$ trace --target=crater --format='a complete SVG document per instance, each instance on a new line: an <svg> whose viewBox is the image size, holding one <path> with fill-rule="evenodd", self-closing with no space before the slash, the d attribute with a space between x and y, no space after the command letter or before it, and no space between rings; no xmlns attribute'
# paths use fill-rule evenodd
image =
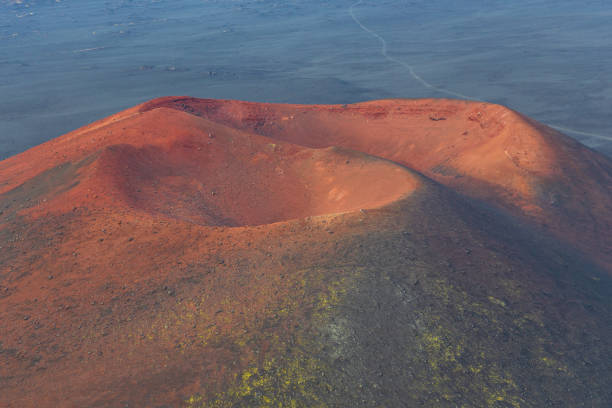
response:
<svg viewBox="0 0 612 408"><path fill-rule="evenodd" d="M380 207L400 199L415 190L419 182L419 176L400 165L356 151L334 147L316 149L303 147L257 135L244 133L196 118L203 122L196 133L194 128L174 129L175 134L143 145L118 144L105 147L87 173L78 187L81 193L73 192L73 196L96 195L108 205L118 205L161 216L175 218L203 225L218 226L233 226L260 225L317 215L341 213ZM186 115L182 112L170 111L163 114Z"/></svg>

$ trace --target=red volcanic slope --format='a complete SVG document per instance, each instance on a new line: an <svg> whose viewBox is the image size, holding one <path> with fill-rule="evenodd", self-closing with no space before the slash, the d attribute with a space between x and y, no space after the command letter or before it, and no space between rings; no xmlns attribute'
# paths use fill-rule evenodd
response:
<svg viewBox="0 0 612 408"><path fill-rule="evenodd" d="M173 97L153 100L77 130L0 163L0 406L376 406L546 406L609 405L610 309L612 194L612 162L559 133L501 106L448 100L387 100L339 106L281 105Z"/></svg>
<svg viewBox="0 0 612 408"><path fill-rule="evenodd" d="M185 111L226 125L272 138L315 148L340 146L390 160L410 168L463 194L486 201L543 228L584 251L610 269L612 265L612 246L608 243L612 232L612 165L608 159L556 131L502 106L483 103L446 100L395 100L375 101L344 106L306 106L263 104L234 101L201 100L190 98L163 98L141 105L140 111L164 107Z"/></svg>
<svg viewBox="0 0 612 408"><path fill-rule="evenodd" d="M114 117L109 125L97 124L26 152L18 165L12 165L12 158L4 162L0 175L5 182L0 191L6 191L45 170L55 168L65 162L76 163L78 175L78 186L56 186L54 190L44 192L46 200L28 212L32 215L65 212L79 205L85 206L93 200L104 207L132 208L146 214L157 214L205 225L258 225L307 216L350 211L381 206L411 192L417 187L419 177L393 163L338 148L315 150L250 134L175 110L162 108L128 116L129 124ZM32 167L28 155L37 155L38 167Z"/></svg>

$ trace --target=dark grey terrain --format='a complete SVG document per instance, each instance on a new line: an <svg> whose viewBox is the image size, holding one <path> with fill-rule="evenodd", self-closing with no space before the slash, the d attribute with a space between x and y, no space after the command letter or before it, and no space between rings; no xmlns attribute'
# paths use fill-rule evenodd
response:
<svg viewBox="0 0 612 408"><path fill-rule="evenodd" d="M0 0L0 160L102 117L162 94L274 102L313 103L346 103L379 98L451 97L456 94L507 105L540 121L565 129L565 133L604 153L612 156L612 3L608 0L516 0L512 1L492 0L369 0L358 2L341 0L283 1L261 0ZM381 51L382 40L387 44L386 58Z"/></svg>

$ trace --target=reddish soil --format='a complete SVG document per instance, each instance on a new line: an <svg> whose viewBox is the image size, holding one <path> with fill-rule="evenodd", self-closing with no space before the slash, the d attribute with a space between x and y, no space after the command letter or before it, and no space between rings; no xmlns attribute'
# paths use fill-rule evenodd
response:
<svg viewBox="0 0 612 408"><path fill-rule="evenodd" d="M609 277L612 273L612 162L571 139L506 108L496 105L446 100L387 100L340 106L277 105L168 96L136 106L0 162L0 406L314 406L369 406L386 400L385 406L400 406L398 400L424 406L541 406L553 400L573 404L588 394L592 406L606 406L612 396L586 390L584 372L594 375L588 387L604 391L609 373L601 364L609 355ZM537 384L534 379L564 377ZM397 339L417 338L408 346ZM416 386L433 383L426 392ZM418 360L397 358L408 353Z"/></svg>
<svg viewBox="0 0 612 408"><path fill-rule="evenodd" d="M276 139L314 148L339 146L359 151L403 165L455 190L506 210L532 224L536 224L584 251L612 270L612 249L608 241L612 233L612 166L610 160L560 133L503 106L484 103L437 99L375 101L342 106L307 106L263 104L234 101L202 100L190 98L163 98L141 105L140 112L162 106L185 111L230 126Z"/></svg>
<svg viewBox="0 0 612 408"><path fill-rule="evenodd" d="M265 224L308 216L351 211L382 206L409 194L417 187L419 176L404 168L390 162L340 148L312 149L247 133L175 110L160 108L132 116L126 121L117 121L103 127L94 125L92 130L66 136L25 154L54 150L34 160L45 163L39 167L10 165L0 170L0 176L5 182L1 190L6 191L32 177L38 172L61 166L65 162L77 163L77 176L46 191L36 192L46 200L30 210L22 211L32 216L70 211L73 207L94 205L105 208L132 209L148 215L157 215L189 221L202 225L218 225L233 226Z"/></svg>

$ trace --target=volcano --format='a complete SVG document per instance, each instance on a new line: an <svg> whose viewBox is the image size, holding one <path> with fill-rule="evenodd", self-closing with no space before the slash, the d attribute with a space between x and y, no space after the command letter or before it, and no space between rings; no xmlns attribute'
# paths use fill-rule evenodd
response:
<svg viewBox="0 0 612 408"><path fill-rule="evenodd" d="M10 407L375 407L607 407L612 405L612 308L612 161L571 139L504 106L453 100L382 100L346 105L287 105L176 97L155 99L89 125L0 162L0 405Z"/></svg>

